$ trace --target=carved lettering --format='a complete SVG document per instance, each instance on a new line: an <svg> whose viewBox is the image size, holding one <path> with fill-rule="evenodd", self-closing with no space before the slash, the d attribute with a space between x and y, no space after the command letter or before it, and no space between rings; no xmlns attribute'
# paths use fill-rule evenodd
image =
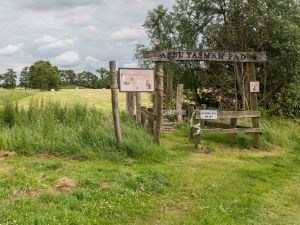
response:
<svg viewBox="0 0 300 225"><path fill-rule="evenodd" d="M219 53L218 56L218 58L223 60L225 55L224 53Z"/></svg>
<svg viewBox="0 0 300 225"><path fill-rule="evenodd" d="M189 56L187 57L190 58L192 54L192 52L187 52L185 53Z"/></svg>
<svg viewBox="0 0 300 225"><path fill-rule="evenodd" d="M189 51L181 50L183 51L177 50L172 51L149 51L144 53L144 57L145 61L154 61L152 62L159 61L186 61L190 60L194 61L198 60L199 61L205 61L236 62L266 62L267 58L266 53L262 52L239 52L215 51L211 50L207 51L203 50L203 51L199 50Z"/></svg>
<svg viewBox="0 0 300 225"><path fill-rule="evenodd" d="M209 59L210 57L210 53L205 52L203 53L204 57L204 58Z"/></svg>

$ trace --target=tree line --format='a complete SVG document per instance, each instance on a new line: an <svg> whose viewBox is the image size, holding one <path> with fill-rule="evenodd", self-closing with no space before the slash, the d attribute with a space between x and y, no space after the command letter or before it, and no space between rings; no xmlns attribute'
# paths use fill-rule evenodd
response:
<svg viewBox="0 0 300 225"><path fill-rule="evenodd" d="M26 88L27 89L39 89L44 90L57 89L61 86L70 85L74 85L83 87L96 89L99 88L109 88L110 85L109 72L107 69L103 68L96 70L96 74L88 71L84 71L77 73L70 69L66 70L60 69L53 65L52 66L50 62L42 60L35 62L32 66L23 68L20 74L19 79L18 86L17 83L17 76L16 72L12 69L8 69L6 73L0 74L1 87L9 89L13 89L17 87L17 86Z"/></svg>

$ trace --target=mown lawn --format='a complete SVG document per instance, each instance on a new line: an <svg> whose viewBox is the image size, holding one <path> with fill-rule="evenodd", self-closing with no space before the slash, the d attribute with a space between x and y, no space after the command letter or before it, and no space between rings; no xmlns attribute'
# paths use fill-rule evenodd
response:
<svg viewBox="0 0 300 225"><path fill-rule="evenodd" d="M158 161L149 160L145 161L137 158L127 157L117 161L111 160L89 160L79 161L69 157L57 157L44 153L29 157L22 156L6 159L0 159L0 224L273 224L300 224L300 130L299 121L289 121L282 119L263 119L262 124L265 131L262 140L262 150L258 151L251 148L251 138L243 135L238 137L236 141L231 140L226 136L206 136L203 144L209 148L209 153L193 153L193 145L188 142L187 126L183 126L178 132L163 134L163 148L167 153L165 157ZM67 177L76 181L77 186L69 192L60 192L55 188L58 181L63 177ZM109 99L109 94L100 91L86 90L86 96L81 89L84 101L98 102L96 93L102 94L104 99ZM53 94L67 96L68 91L61 91ZM34 93L35 97L54 93ZM24 104L30 97L18 101ZM129 128L125 128L125 132L133 132ZM73 92L70 96L76 96Z"/></svg>

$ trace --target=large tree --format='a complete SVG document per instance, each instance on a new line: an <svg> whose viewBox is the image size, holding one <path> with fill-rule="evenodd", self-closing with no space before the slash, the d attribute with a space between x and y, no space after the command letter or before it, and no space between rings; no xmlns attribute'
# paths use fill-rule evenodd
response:
<svg viewBox="0 0 300 225"><path fill-rule="evenodd" d="M268 56L268 63L257 65L257 76L262 84L262 93L259 97L261 105L270 103L274 96L296 79L300 79L300 13L298 1L294 0L190 0L177 0L171 12L161 6L150 11L144 25L146 29L151 42L150 49L159 43L165 49L209 49L239 51L266 51ZM167 63L166 68L175 70L176 81L185 83L185 87L192 90L194 98L199 102L204 102L229 107L239 103L238 107L246 109L248 105L247 85L248 81L245 75L245 68L243 64L185 62L183 63ZM198 87L202 90L201 95L196 94ZM231 101L235 99L239 101Z"/></svg>
<svg viewBox="0 0 300 225"><path fill-rule="evenodd" d="M97 87L100 88L109 88L110 86L110 75L109 77L110 72L106 69L105 68L101 68L95 71L99 74L100 78L99 78Z"/></svg>
<svg viewBox="0 0 300 225"><path fill-rule="evenodd" d="M56 89L58 88L59 80L60 82L59 73L57 67L51 65L51 63L46 61L37 61L30 67L29 72L29 79L31 87L33 88L45 90Z"/></svg>
<svg viewBox="0 0 300 225"><path fill-rule="evenodd" d="M8 69L6 73L4 73L1 77L3 84L2 82L2 87L9 89L14 89L16 86L16 77L17 79L16 72L12 69Z"/></svg>
<svg viewBox="0 0 300 225"><path fill-rule="evenodd" d="M29 73L29 67L24 67L20 74L19 82L19 86L21 87L25 87L25 89L30 88L31 88L30 84Z"/></svg>
<svg viewBox="0 0 300 225"><path fill-rule="evenodd" d="M70 70L59 70L60 77L62 85L63 84L75 84L76 74L74 71L69 69Z"/></svg>

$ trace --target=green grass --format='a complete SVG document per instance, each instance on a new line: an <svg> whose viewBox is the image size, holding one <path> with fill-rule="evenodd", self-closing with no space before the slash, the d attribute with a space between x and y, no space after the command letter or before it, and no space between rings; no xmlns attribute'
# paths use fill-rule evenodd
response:
<svg viewBox="0 0 300 225"><path fill-rule="evenodd" d="M52 102L45 102L35 103L28 106L26 110L16 105L6 104L0 111L0 147L7 150L15 151L19 154L28 156L46 153L63 157L71 157L75 159L86 160L95 160L100 159L119 160L126 157L130 157L134 159L160 161L165 158L166 153L163 148L156 145L152 136L148 131L143 129L129 117L124 114L121 117L123 134L123 145L121 149L117 150L115 146L113 123L111 116L103 113L99 110L95 108L90 108L83 105L76 104L68 107Z"/></svg>
<svg viewBox="0 0 300 225"><path fill-rule="evenodd" d="M78 104L82 104L100 109L104 112L111 112L111 91L107 89L82 89L78 90L72 89L63 89L53 93L47 91L43 92L39 92L34 95L23 98L18 101L19 105L23 106L27 108L32 102L39 102L43 100L45 102L51 101L60 102L63 104L71 105ZM119 107L121 111L125 109L125 93L119 93ZM142 104L146 106L151 106L150 96L146 93L142 93Z"/></svg>
<svg viewBox="0 0 300 225"><path fill-rule="evenodd" d="M85 132L73 132L84 135L73 139L71 129L63 135L59 130L55 138L49 138L56 133L44 134L43 126L54 125L68 130L67 120L54 123L56 117L52 118L57 112L47 115L41 109L36 112L37 123L33 126L27 124L29 136L35 133L43 136L41 141L52 140L42 146L54 146L49 152L39 148L32 148L30 156L21 150L27 145L27 139L16 134L24 128L13 128L29 115L16 116L15 120L2 114L2 130L0 136L3 144L8 144L4 140L17 140L19 157L0 161L0 224L205 224L300 224L300 131L299 120L285 120L280 118L262 119L262 125L264 132L261 138L262 150L256 150L251 147L251 136L239 135L235 141L224 135L210 135L204 137L203 144L212 150L207 154L193 152L193 145L188 142L187 126L183 125L178 132L163 134L163 149L156 149L148 132L142 130L132 121L122 115L126 147L122 150L125 154L103 160L103 152L118 154L111 145L97 151L94 145L84 144L85 151L76 150L71 152L73 142L79 143L83 140L98 139L107 140L105 135L112 136L111 124L108 107L99 112L101 101L97 108L89 107L83 109L89 112L84 117L84 123L77 121L80 117L70 117L77 106L67 106L65 116L73 118L72 126L82 129L87 124ZM57 192L54 187L61 177L68 177L76 180L77 186L68 193ZM86 90L81 97L92 106L95 101L94 90ZM32 97L19 99L19 105L25 104L30 109L28 101L33 98L44 99L45 93L37 93ZM94 125L99 126L99 130L94 134L90 133ZM96 90L100 93L108 99L109 93ZM52 105L48 105L48 112L56 108ZM12 151L15 143L10 141ZM75 152L85 157L76 157ZM61 91L67 96L69 91ZM159 153L150 153L151 149ZM74 99L72 92L69 99ZM94 116L86 117L94 112ZM148 154L142 155L143 150ZM13 126L9 121L14 121ZM39 143L39 138L34 141Z"/></svg>
<svg viewBox="0 0 300 225"><path fill-rule="evenodd" d="M0 105L2 105L6 103L7 102L16 102L20 100L34 95L40 92L36 90L31 90L19 89L9 90L0 88Z"/></svg>

